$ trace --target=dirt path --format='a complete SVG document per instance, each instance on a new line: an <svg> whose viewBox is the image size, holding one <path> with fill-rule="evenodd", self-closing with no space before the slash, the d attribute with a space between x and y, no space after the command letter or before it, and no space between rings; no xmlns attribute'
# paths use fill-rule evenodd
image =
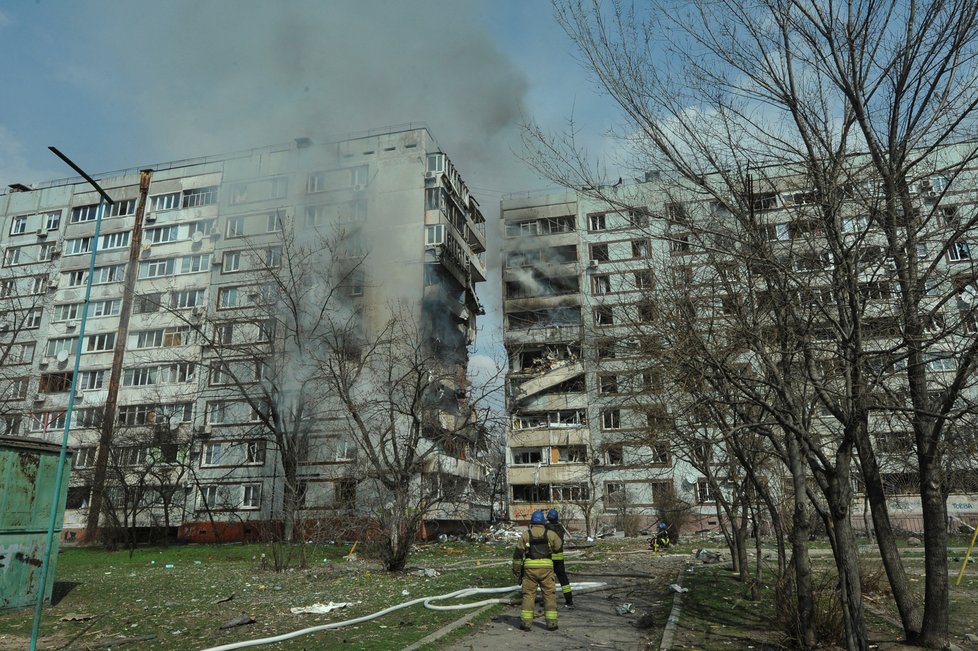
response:
<svg viewBox="0 0 978 651"><path fill-rule="evenodd" d="M511 606L488 622L471 630L463 639L441 648L445 651L499 651L513 649L559 649L563 651L587 649L613 649L627 651L649 648L649 641L657 645L672 605L672 593L668 586L674 582L685 557L677 556L655 556L651 552L616 556L604 561L568 561L568 569L571 581L606 582L608 587L575 596L573 610L559 605L559 631L546 631L541 605L537 604L533 630L529 632L519 631L519 605ZM632 603L635 612L623 615L616 614L616 607L625 603ZM558 594L558 604L563 602Z"/></svg>

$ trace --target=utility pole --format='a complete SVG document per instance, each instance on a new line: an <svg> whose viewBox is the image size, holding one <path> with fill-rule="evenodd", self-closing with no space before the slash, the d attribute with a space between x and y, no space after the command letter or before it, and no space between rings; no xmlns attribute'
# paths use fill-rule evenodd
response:
<svg viewBox="0 0 978 651"><path fill-rule="evenodd" d="M152 173L151 169L140 170L140 184L134 224L131 238L128 263L126 267L119 325L110 373L106 399L103 408L99 442L95 463L90 502L86 523L85 540L93 541L97 533L104 500L105 484L110 449L114 434L119 388L122 376L123 364L136 280L138 275L138 263L142 247L143 229L143 219Z"/></svg>

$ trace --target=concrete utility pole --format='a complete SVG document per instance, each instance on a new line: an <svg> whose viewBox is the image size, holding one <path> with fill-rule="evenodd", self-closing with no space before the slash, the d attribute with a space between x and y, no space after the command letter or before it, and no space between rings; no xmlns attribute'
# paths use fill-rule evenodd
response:
<svg viewBox="0 0 978 651"><path fill-rule="evenodd" d="M125 349L136 280L138 275L138 262L142 247L143 227L143 219L152 172L151 168L140 171L139 194L130 246L128 263L126 267L119 325L110 373L106 400L103 409L99 443L95 463L90 503L86 524L85 539L90 542L94 540L97 533L104 500L105 484L110 448L113 439L119 390L122 374Z"/></svg>

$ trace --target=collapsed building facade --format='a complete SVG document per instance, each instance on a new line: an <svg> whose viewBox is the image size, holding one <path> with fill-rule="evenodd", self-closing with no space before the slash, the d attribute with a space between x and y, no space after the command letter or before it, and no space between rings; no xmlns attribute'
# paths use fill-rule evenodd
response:
<svg viewBox="0 0 978 651"><path fill-rule="evenodd" d="M439 361L439 385L428 391L435 415L424 440L427 449L417 483L448 477L464 489L429 514L429 523L487 520L482 431L470 423L465 370L480 308L475 287L484 280L485 225L480 209L458 172L426 128L374 132L334 142L314 143L305 138L283 145L96 176L111 198L96 232L99 196L80 178L14 187L0 198L4 254L0 298L4 435L60 441L73 378L77 389L68 441L76 456L64 527L69 542L94 527L177 530L186 540L256 538L260 526L279 526L292 506L300 520L325 521L335 537L345 518L363 517L366 499L361 451L336 400L315 376L330 353L322 346L348 336L350 354L382 333L395 312L420 327L421 348ZM77 338L89 279L92 287L76 379ZM98 248L93 275L89 278L89 251ZM104 505L92 510L93 496Z"/></svg>
<svg viewBox="0 0 978 651"><path fill-rule="evenodd" d="M845 400L847 376L838 362L840 333L830 286L843 266L830 252L817 212L818 203L803 172L783 166L755 170L744 199L752 226L745 231L720 196L653 172L642 182L600 189L600 202L594 188L510 199L502 201L504 329L509 365L507 379L509 516L524 521L534 510L557 506L576 527L642 529L661 519L683 518L686 529L715 529L725 516L717 504L745 479L713 420L703 415L715 407L683 399L683 327L697 334L686 341L726 347L731 371L747 384L766 382L744 337L773 350L782 340L769 319L773 310L790 310L806 326L793 336L812 359L803 372L814 397L802 407L813 440L829 447L840 436L839 413L832 400ZM975 331L975 268L969 241L978 176L967 161L968 147L939 149L919 177L907 180L915 212L903 227L913 230L924 296L919 308L925 324L923 366L933 411L948 419L943 472L950 523L978 521L978 464L973 437L978 392L973 375L957 373L968 362ZM899 296L894 264L873 215L879 194L872 178L860 178L858 158L836 226L865 342L859 342L859 372L866 378L867 424L877 456L890 515L896 528L919 532L923 528L907 378L908 346L900 341ZM791 482L782 463L766 463L764 482L789 513ZM852 517L857 527L873 528L860 476L854 473ZM772 270L790 286L777 306L764 278ZM950 389L960 393L952 404L942 402Z"/></svg>

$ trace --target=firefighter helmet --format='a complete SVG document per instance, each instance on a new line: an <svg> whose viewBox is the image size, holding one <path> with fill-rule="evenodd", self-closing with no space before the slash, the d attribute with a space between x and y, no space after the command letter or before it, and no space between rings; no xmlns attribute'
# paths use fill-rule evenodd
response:
<svg viewBox="0 0 978 651"><path fill-rule="evenodd" d="M559 514L556 508L552 508L547 512L546 518L549 522L553 523L557 523L559 519Z"/></svg>
<svg viewBox="0 0 978 651"><path fill-rule="evenodd" d="M541 525L546 523L545 517L543 511L535 511L532 515L530 520L531 524L541 524Z"/></svg>

